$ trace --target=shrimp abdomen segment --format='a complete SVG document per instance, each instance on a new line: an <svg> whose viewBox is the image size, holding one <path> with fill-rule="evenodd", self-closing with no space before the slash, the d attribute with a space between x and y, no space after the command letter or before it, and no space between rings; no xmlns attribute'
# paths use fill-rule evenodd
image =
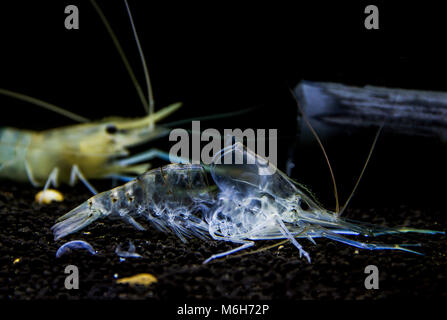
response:
<svg viewBox="0 0 447 320"><path fill-rule="evenodd" d="M213 196L210 192L203 168L199 165L190 165L172 164L164 167L152 170L121 186L94 196L83 204L59 219L60 221L52 228L56 239L61 238L86 226L100 217L120 218L130 223L138 229L146 229L135 219L142 218L163 231L169 230L178 235L184 241L186 236L195 236L204 237L209 227L203 220L201 215L206 212L213 202Z"/></svg>

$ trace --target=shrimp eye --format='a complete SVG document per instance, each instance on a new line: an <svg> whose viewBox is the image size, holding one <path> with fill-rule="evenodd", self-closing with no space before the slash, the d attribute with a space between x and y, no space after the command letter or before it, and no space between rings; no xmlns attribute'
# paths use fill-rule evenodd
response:
<svg viewBox="0 0 447 320"><path fill-rule="evenodd" d="M116 133L118 130L116 126L112 124L108 125L107 124L106 131L107 133L112 134Z"/></svg>
<svg viewBox="0 0 447 320"><path fill-rule="evenodd" d="M306 211L310 209L310 207L306 201L300 199L298 205L299 203L300 208L304 211Z"/></svg>

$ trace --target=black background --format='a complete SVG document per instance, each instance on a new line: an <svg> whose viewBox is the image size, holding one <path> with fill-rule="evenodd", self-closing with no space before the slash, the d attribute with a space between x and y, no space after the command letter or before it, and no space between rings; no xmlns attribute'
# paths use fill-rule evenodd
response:
<svg viewBox="0 0 447 320"><path fill-rule="evenodd" d="M420 4L376 2L380 13L380 30L364 29L364 9L367 3L329 4L317 1L310 4L259 2L200 2L188 3L135 1L130 3L151 76L157 109L181 100L185 106L166 122L255 107L256 111L243 116L202 123L202 128L277 128L280 136L278 166L284 169L289 147L294 141L297 110L288 90L301 80L332 81L355 85L374 85L415 89L446 90L445 50L442 46L443 38L442 9L429 3ZM0 87L21 92L55 104L91 119L98 119L108 116L140 116L145 113L135 90L112 42L89 1L48 1L43 3L17 2L2 5L0 16L1 48ZM394 137L384 131L362 186L366 199L380 200L388 194L390 201L404 196L426 202L439 201L443 193L433 184L441 179L446 157L444 144L426 139ZM347 197L363 164L374 134L372 130L354 140L326 143L336 174L342 199ZM74 123L68 119L12 99L1 97L1 125L35 129L45 129ZM328 206L333 206L329 175L320 150L299 150L293 177L310 186ZM100 4L114 29L141 84L144 79L138 53L124 5L120 0ZM77 5L80 12L80 30L64 29L64 7L69 4ZM168 150L169 142L165 140L154 144Z"/></svg>
<svg viewBox="0 0 447 320"><path fill-rule="evenodd" d="M289 148L296 134L297 109L288 90L301 80L332 81L355 85L373 85L447 91L445 53L443 39L442 8L428 2L421 4L375 2L380 11L380 30L364 29L364 9L367 3L329 4L317 1L310 4L259 2L200 2L188 3L135 1L130 3L151 76L157 109L181 100L185 106L166 122L255 107L256 111L241 116L202 123L202 128L277 128L279 136L278 165L284 170ZM91 119L98 119L108 116L142 116L144 110L121 60L98 16L88 1L48 1L43 3L17 2L2 5L0 16L1 48L0 87L21 92L55 104ZM436 185L444 179L446 152L444 143L427 139L395 136L385 131L380 140L358 195L366 201L399 201L403 197L416 201L441 204L444 189ZM374 135L374 129L348 140L325 143L336 173L342 199L347 197L362 166ZM1 97L1 125L40 130L70 124L71 120L13 99ZM316 147L298 150L292 177L310 186L329 207L333 205L329 176L322 154ZM138 53L124 5L120 0L100 4L114 29L141 83L144 79ZM69 4L77 5L80 12L80 30L64 29L64 7ZM171 144L165 139L153 144L166 150Z"/></svg>

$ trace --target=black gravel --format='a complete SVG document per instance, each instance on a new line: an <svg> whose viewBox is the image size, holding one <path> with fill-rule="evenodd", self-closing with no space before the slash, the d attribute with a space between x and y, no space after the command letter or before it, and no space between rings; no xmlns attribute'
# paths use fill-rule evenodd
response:
<svg viewBox="0 0 447 320"><path fill-rule="evenodd" d="M36 190L30 187L9 182L0 186L0 299L150 299L171 301L181 299L241 299L245 300L274 299L374 299L419 297L430 298L445 297L447 259L446 254L447 245L445 236L429 236L407 237L398 241L422 242L425 257L407 253L379 251L362 251L352 247L326 240L317 240L317 247L306 241L301 241L312 257L312 264L299 258L298 251L290 245L240 257L231 257L205 265L201 262L214 253L227 250L232 246L223 242L192 240L185 244L173 235L167 235L153 229L142 233L119 221L100 221L73 235L55 242L50 229L56 219L90 196L81 186L74 188L62 187L66 197L66 202L42 206L32 202ZM353 208L346 213L350 217L365 221L390 225L410 225L415 227L439 229L446 223L446 216L439 210L431 208L413 208L403 205L371 209ZM76 251L57 259L55 253L61 244L74 239L82 239L89 242L99 253L93 256L86 251ZM116 283L116 278L128 277L140 273L151 273L159 280L148 287L139 286L135 287ZM64 286L64 268L70 264L78 266L80 274L80 289L67 291ZM132 240L143 259L127 259L123 262L115 253L116 246ZM365 267L372 264L379 268L380 276L379 290L366 290L364 286ZM257 244L257 248L273 243L265 241ZM396 238L384 237L384 241L395 241Z"/></svg>

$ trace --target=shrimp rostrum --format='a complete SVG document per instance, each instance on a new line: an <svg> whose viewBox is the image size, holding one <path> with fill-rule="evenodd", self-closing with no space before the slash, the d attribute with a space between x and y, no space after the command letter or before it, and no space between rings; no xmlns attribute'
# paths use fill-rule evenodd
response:
<svg viewBox="0 0 447 320"><path fill-rule="evenodd" d="M406 245L361 242L347 238L348 235L374 236L412 232L424 234L435 234L444 232L409 228L389 228L347 220L342 218L334 212L325 209L304 189L266 160L240 144L236 143L221 150L214 159L213 164L209 167L199 165L175 164L152 170L124 185L95 196L60 218L58 223L52 227L56 240L85 227L97 219L107 217L118 217L130 223L138 229L145 229L135 218L143 217L159 229L165 231L170 230L179 236L182 240L186 240L185 236L208 237L217 240L232 242L241 245L234 249L211 256L204 263L253 246L256 240L266 240L285 239L290 241L309 262L311 257L298 242L297 238L305 238L315 244L315 238L323 237L363 249L374 250L399 250L418 254ZM209 170L217 188L209 188L205 172ZM233 160L233 164L224 164Z"/></svg>

